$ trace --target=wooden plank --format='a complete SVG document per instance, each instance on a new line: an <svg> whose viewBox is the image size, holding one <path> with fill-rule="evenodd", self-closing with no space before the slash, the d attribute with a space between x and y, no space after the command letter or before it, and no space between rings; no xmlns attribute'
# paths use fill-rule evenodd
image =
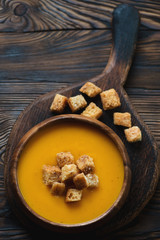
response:
<svg viewBox="0 0 160 240"><path fill-rule="evenodd" d="M1 10L0 23L0 31L22 31L22 32L51 30L74 29L99 29L110 28L112 13L114 8L121 3L126 3L126 0L112 1L114 0L98 0L100 1L93 0L89 0L85 1L81 0L32 0L34 1L26 0L21 1L11 0L1 1L0 10ZM134 6L140 11L141 17L141 26L151 29L160 29L160 17L159 13L160 9L160 5L159 1L145 0L141 1L137 0L130 0L129 3Z"/></svg>
<svg viewBox="0 0 160 240"><path fill-rule="evenodd" d="M61 89L71 85L70 83L56 82L48 82L46 81L42 82L38 82L34 81L34 79L31 81L23 81L21 78L20 82L16 82L11 80L7 81L0 82L0 93L4 95L1 95L0 98L0 102L4 101L5 102L4 98L6 94L20 94L20 95L23 100L23 98L25 99L25 94L24 97L23 96L25 93L27 98L27 94L34 94L36 96L43 94L50 91L54 89ZM6 104L9 104L11 102L6 102ZM10 98L13 103L11 95Z"/></svg>
<svg viewBox="0 0 160 240"><path fill-rule="evenodd" d="M14 89L14 83L19 83L20 91L24 91L31 87L32 82L39 84L40 81L42 84L49 83L47 84L56 83L63 82L65 84L70 83L70 84L84 80L87 80L101 73L105 67L109 56L112 42L110 30L88 30L80 31L75 31L46 32L32 33L2 33L0 36L0 76L1 92L9 91L13 88L9 88L11 83ZM138 87L154 89L160 89L160 83L159 79L160 73L160 33L153 31L140 31L134 60L126 83L126 87ZM38 86L37 91L39 91L40 86ZM28 85L22 85L28 82Z"/></svg>

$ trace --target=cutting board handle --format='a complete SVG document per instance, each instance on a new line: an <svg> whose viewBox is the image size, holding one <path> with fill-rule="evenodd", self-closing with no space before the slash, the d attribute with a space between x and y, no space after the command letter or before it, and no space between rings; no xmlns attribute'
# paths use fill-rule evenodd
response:
<svg viewBox="0 0 160 240"><path fill-rule="evenodd" d="M113 35L113 41L111 53L109 59L107 66L104 71L107 75L108 75L111 71L114 76L116 73L118 77L118 81L117 83L121 82L122 86L126 80L130 66L132 62L133 54L135 49L137 37L138 30L140 19L139 14L137 9L130 5L125 4L121 4L114 10L113 15L112 23ZM114 70L114 74L113 73Z"/></svg>

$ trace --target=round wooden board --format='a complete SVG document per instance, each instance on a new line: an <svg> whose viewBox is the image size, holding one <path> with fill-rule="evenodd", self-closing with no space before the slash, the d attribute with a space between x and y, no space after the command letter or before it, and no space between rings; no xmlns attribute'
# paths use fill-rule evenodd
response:
<svg viewBox="0 0 160 240"><path fill-rule="evenodd" d="M143 138L141 142L134 143L130 143L126 142L124 135L123 127L113 125L113 110L104 113L100 120L105 123L115 131L119 135L121 139L124 143L126 147L131 161L132 179L130 192L125 205L113 219L100 229L95 230L97 236L103 236L107 233L111 231L121 227L127 224L137 216L151 198L155 190L157 183L159 175L159 170L158 168L159 164L158 153L155 141L147 128L137 114L134 109L131 105L129 100L125 94L123 89L118 91L121 96L122 106L118 110L122 112L125 111L130 111L132 114L132 121L134 125L138 125L141 129ZM27 218L22 215L20 210L12 197L12 184L9 177L10 167L10 162L14 151L18 143L25 133L35 125L40 122L54 115L51 113L49 108L55 94L55 92L50 92L50 93L43 95L27 107L21 114L17 120L12 130L8 141L5 158L6 158L5 167L5 178L6 186L8 197L15 213L19 218L19 219L30 227L35 227ZM79 93L79 89L81 85L78 85L60 92L68 96L75 95ZM102 107L100 102L100 98L96 96L95 100L96 104ZM65 113L71 113L68 107ZM107 87L103 84L101 84L101 87Z"/></svg>

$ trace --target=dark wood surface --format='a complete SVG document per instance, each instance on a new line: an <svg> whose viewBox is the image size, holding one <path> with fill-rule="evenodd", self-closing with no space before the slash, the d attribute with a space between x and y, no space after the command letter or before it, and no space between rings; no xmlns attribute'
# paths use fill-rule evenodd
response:
<svg viewBox="0 0 160 240"><path fill-rule="evenodd" d="M5 195L3 169L4 171L4 161L5 147L12 127L16 119L23 109L38 96L53 90L59 90L64 87L87 80L102 72L107 62L111 46L111 31L110 27L111 13L116 5L124 1L100 1L96 4L97 1L64 1L68 3L63 7L63 1L39 1L38 8L36 5L38 1L22 1L30 4L30 13L28 9L23 16L16 17L15 11L24 11L24 6L17 7L19 10L12 11L19 3L15 1L1 1L0 25L2 33L0 35L0 48L1 52L0 59L0 105L1 111L0 116L1 126L0 130L1 154L0 182L1 186L0 209L0 239L36 239L36 237L30 234L13 215ZM141 9L142 21L138 38L138 43L133 64L126 83L125 88L133 104L146 124L148 125L159 145L160 143L160 84L159 80L160 64L160 47L159 49L160 35L158 28L160 25L159 17L160 7L159 1L127 1ZM159 182L155 194L147 205L134 221L124 228L115 232L109 239L160 239L159 208L160 210ZM28 24L28 29L22 24L25 20ZM52 21L52 17L56 15L58 21ZM78 7L75 8L76 4L81 6L78 12ZM74 23L78 21L81 28ZM72 29L68 24L73 22ZM107 15L103 14L106 7ZM62 15L58 18L56 13ZM102 28L100 23L105 23ZM56 28L50 27L54 24ZM62 26L58 23L63 22ZM56 8L57 4L61 6ZM45 14L46 18L41 16Z"/></svg>
<svg viewBox="0 0 160 240"><path fill-rule="evenodd" d="M137 34L139 27L139 16L136 9L127 5L121 5L113 12L113 22L112 26L113 34L113 40L111 54L107 65L102 74L99 75L90 80L100 87L104 90L111 88L115 88L119 94L121 101L121 106L115 111L126 112L130 112L132 115L132 124L140 127L143 139L141 143L131 144L127 142L124 136L123 128L118 127L113 124L113 111L104 111L101 120L114 130L120 136L126 147L131 161L132 179L130 192L124 207L122 209L115 217L105 224L101 230L98 229L94 234L96 233L98 237L104 237L107 233L125 225L135 218L148 202L154 193L157 183L159 175L159 161L156 143L144 123L139 117L130 102L123 88L123 84L125 83L132 60L137 38ZM14 126L10 134L6 150L5 167L5 179L8 197L13 208L16 208L15 211L22 221L24 215L17 213L17 201L13 190L12 181L13 179L11 174L14 170L12 166L14 161L12 156L17 145L20 140L28 130L32 128L36 124L44 120L53 115L49 110L49 108L56 92L54 91L41 96L26 108L21 114ZM83 83L79 83L70 87L69 89L60 91L60 93L68 97L79 94L79 90ZM96 97L94 100L98 106L102 108L100 98ZM69 109L65 113L72 113Z"/></svg>

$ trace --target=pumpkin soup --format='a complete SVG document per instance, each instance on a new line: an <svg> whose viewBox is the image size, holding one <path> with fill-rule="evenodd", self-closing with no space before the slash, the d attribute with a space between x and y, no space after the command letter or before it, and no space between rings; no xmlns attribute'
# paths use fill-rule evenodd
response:
<svg viewBox="0 0 160 240"><path fill-rule="evenodd" d="M124 177L124 169L123 160L119 151L111 139L102 131L88 124L70 121L66 121L64 122L54 123L53 125L42 128L31 138L25 146L20 156L18 164L17 174L19 187L24 199L30 207L38 214L46 219L57 223L68 224L75 224L85 222L94 219L102 214L110 208L116 200L122 188ZM50 191L50 188L46 187L42 180L42 169L43 165L57 165L56 154L60 152L70 152L74 155L75 161L85 153L94 159L95 167L95 173L99 178L99 184L97 188L93 189L83 189L83 195L81 201L67 204L62 196L53 196Z"/></svg>

